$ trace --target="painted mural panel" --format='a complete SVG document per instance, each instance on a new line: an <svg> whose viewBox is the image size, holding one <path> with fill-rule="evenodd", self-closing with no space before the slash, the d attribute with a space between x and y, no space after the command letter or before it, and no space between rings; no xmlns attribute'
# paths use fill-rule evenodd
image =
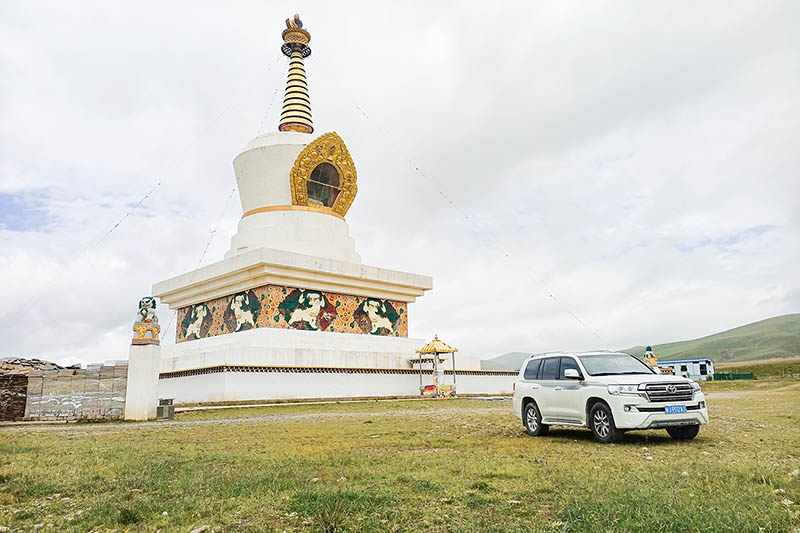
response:
<svg viewBox="0 0 800 533"><path fill-rule="evenodd" d="M180 342L263 327L389 336L408 337L407 303L394 301L272 285L264 286L179 309L176 342Z"/></svg>

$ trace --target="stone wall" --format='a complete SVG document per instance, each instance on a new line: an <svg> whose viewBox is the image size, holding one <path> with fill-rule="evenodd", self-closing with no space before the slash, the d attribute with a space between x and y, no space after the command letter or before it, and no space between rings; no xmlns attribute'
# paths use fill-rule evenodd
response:
<svg viewBox="0 0 800 533"><path fill-rule="evenodd" d="M27 400L25 407L25 419L37 420L78 419L123 419L127 381L128 362L122 362L114 365L91 365L84 369L73 369L46 371L33 371L28 375Z"/></svg>
<svg viewBox="0 0 800 533"><path fill-rule="evenodd" d="M0 374L0 421L10 421L19 420L23 418L25 414L26 399L28 382L28 376L20 374Z"/></svg>

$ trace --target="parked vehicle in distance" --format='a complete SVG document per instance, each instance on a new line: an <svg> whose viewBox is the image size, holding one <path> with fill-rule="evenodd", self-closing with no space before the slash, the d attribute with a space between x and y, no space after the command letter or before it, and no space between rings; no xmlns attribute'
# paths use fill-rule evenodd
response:
<svg viewBox="0 0 800 533"><path fill-rule="evenodd" d="M584 353L551 353L532 356L524 361L514 386L513 410L531 436L545 436L552 425L588 427L597 441L607 443L617 441L627 429L665 429L674 440L692 440L698 433L700 425L708 423L709 419L704 395L697 383L689 379L676 376L657 374L634 356L618 352L588 352Z"/></svg>

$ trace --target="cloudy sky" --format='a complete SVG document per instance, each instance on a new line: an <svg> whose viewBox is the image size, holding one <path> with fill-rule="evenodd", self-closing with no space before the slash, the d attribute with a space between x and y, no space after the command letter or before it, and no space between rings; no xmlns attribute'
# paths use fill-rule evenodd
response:
<svg viewBox="0 0 800 533"><path fill-rule="evenodd" d="M410 336L426 339L436 333L468 354L487 357L510 351L615 348L693 338L771 316L800 311L800 4L793 2L579 2L461 3L457 10L429 2L236 2L233 8L221 2L18 2L0 3L0 325L3 355L39 357L64 363L126 359L137 302L158 281L195 269L218 221L202 265L221 260L242 213L237 194L225 208L235 183L231 160L257 133L276 130L287 63L279 51L284 20L298 9L312 36L313 55L306 61L316 132L337 131L347 143L358 168L359 194L346 219L365 264L432 275L435 289L410 306ZM172 311L159 309L162 326L171 323Z"/></svg>

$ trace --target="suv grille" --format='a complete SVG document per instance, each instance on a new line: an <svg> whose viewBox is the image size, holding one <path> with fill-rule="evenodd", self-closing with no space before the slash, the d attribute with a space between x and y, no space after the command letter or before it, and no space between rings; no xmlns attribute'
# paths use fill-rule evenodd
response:
<svg viewBox="0 0 800 533"><path fill-rule="evenodd" d="M661 383L657 384L647 384L645 388L646 393L650 402L662 402L685 401L691 401L693 398L693 391L691 385L687 383Z"/></svg>

